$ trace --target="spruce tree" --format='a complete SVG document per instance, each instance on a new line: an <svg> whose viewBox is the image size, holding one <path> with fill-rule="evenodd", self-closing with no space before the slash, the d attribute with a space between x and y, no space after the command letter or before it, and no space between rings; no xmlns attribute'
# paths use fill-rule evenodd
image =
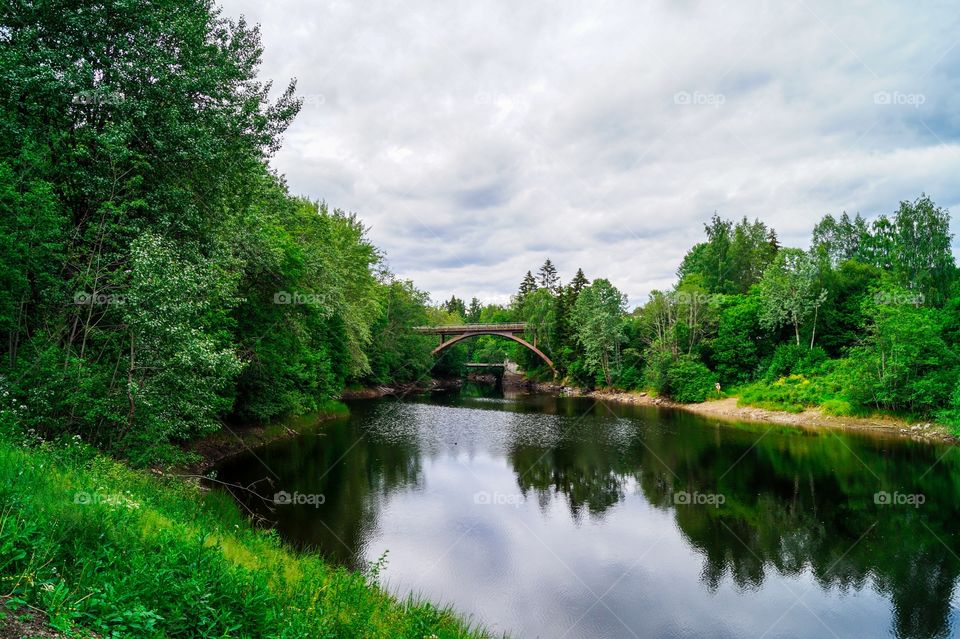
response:
<svg viewBox="0 0 960 639"><path fill-rule="evenodd" d="M480 320L482 308L480 301L477 297L472 297L469 307L466 314L466 320L470 323L478 323Z"/></svg>
<svg viewBox="0 0 960 639"><path fill-rule="evenodd" d="M571 304L575 301L579 294L585 287L589 285L589 281L585 276L581 268L578 269L574 277L569 286L570 291L572 295L570 300Z"/></svg>
<svg viewBox="0 0 960 639"><path fill-rule="evenodd" d="M521 305L527 296L538 288L536 281L530 271L528 270L521 283L518 291L517 298L518 306Z"/></svg>
<svg viewBox="0 0 960 639"><path fill-rule="evenodd" d="M554 293L558 293L560 286L560 279L556 268L548 257L538 272L539 284L541 288L547 289Z"/></svg>

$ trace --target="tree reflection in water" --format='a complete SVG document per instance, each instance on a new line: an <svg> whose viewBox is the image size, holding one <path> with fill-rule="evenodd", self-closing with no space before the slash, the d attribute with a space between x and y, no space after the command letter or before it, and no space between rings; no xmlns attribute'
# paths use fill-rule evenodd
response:
<svg viewBox="0 0 960 639"><path fill-rule="evenodd" d="M956 522L960 504L960 458L942 447L852 434L787 430L781 427L718 425L685 413L624 406L606 406L587 400L535 397L515 399L483 396L355 403L350 418L288 442L282 442L258 451L258 457L282 478L283 489L325 494L325 503L316 508L291 508L267 512L252 499L248 504L276 521L280 534L303 548L312 548L353 568L365 562L365 544L385 525L380 511L393 494L428 491L424 468L440 460L458 460L467 466L480 457L505 460L525 498L536 500L543 515L558 504L567 509L574 522L601 522L625 500L641 499L654 508L671 515L684 539L703 560L701 580L708 592L715 592L728 576L740 591L758 590L771 575L794 576L810 573L819 589L840 594L871 587L890 600L896 637L944 637L950 634L951 606L960 567ZM250 481L265 470L249 456L222 465L222 478ZM920 507L874 503L877 491L924 495L926 502ZM678 494L722 495L723 505L678 503ZM482 411L497 411L497 420L484 420Z"/></svg>

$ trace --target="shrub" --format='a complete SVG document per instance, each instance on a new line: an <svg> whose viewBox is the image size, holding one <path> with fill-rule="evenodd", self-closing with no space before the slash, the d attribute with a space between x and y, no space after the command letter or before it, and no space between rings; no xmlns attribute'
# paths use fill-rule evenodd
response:
<svg viewBox="0 0 960 639"><path fill-rule="evenodd" d="M939 421L951 427L956 434L960 434L960 379L958 379L954 388L950 402L947 408L939 412L937 416Z"/></svg>
<svg viewBox="0 0 960 639"><path fill-rule="evenodd" d="M784 344L776 348L764 378L769 382L794 374L808 374L816 372L827 359L827 353L819 347L811 348L802 345L792 344Z"/></svg>
<svg viewBox="0 0 960 639"><path fill-rule="evenodd" d="M667 371L667 376L670 398L683 403L702 402L714 388L718 377L701 362L693 358L684 357L677 360Z"/></svg>
<svg viewBox="0 0 960 639"><path fill-rule="evenodd" d="M664 353L662 354L654 354L648 361L644 373L646 386L651 389L659 395L669 394L669 380L668 376L669 370L674 363L671 355Z"/></svg>
<svg viewBox="0 0 960 639"><path fill-rule="evenodd" d="M850 416L855 414L856 412L853 405L849 401L838 399L828 399L820 406L824 413L835 416Z"/></svg>

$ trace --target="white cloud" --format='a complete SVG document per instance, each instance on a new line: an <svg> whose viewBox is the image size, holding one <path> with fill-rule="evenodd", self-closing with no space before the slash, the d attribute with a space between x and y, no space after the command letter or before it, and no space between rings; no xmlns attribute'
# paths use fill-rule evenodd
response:
<svg viewBox="0 0 960 639"><path fill-rule="evenodd" d="M917 7L899 3L840 6L827 2L568 2L520 3L505 1L318 3L305 0L226 0L223 12L262 24L265 53L262 75L281 85L294 76L306 102L273 165L287 176L291 189L358 213L371 227L371 238L386 251L392 269L441 299L451 294L505 302L524 274L550 256L567 279L581 265L589 277L609 277L638 304L652 288L668 286L685 251L702 237L702 225L715 210L725 217L758 217L776 228L783 243L805 245L814 222L827 212L859 211L869 216L894 210L898 202L926 192L940 204L955 209L960 200L960 55L958 17L949 5Z"/></svg>

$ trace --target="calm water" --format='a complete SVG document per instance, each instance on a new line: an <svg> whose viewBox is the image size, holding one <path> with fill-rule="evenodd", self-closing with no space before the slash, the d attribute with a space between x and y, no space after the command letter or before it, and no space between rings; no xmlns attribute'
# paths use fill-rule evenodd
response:
<svg viewBox="0 0 960 639"><path fill-rule="evenodd" d="M280 505L265 513L288 541L352 567L362 567L388 553L381 581L391 590L449 604L494 631L518 637L569 638L646 637L946 637L958 635L957 582L960 571L960 450L856 435L791 431L779 427L722 425L681 412L597 403L592 399L539 396L473 397L454 394L405 401L379 400L351 403L351 418L324 424L314 432L229 461L218 470L221 479L248 483L268 475L275 491L323 496L323 504ZM882 490L893 504L876 503Z"/></svg>

